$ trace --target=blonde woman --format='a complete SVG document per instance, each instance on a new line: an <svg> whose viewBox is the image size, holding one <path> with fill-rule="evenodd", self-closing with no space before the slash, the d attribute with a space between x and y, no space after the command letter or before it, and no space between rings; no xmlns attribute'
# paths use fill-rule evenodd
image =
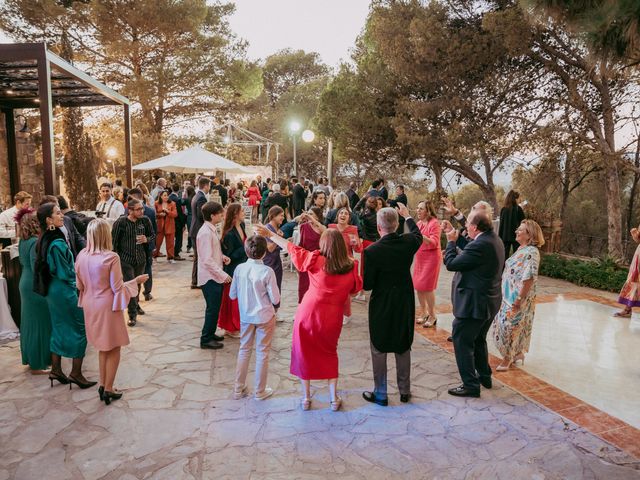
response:
<svg viewBox="0 0 640 480"><path fill-rule="evenodd" d="M513 255L506 260L502 281L502 304L493 326L493 335L496 346L503 358L501 364L496 367L496 371L507 371L511 365L519 360L524 363L524 355L529 349L535 308L536 288L540 256L539 249L545 243L541 228L535 221L526 218L515 231L515 237L519 247Z"/></svg>
<svg viewBox="0 0 640 480"><path fill-rule="evenodd" d="M111 227L105 219L95 219L90 222L87 229L87 247L79 253L75 266L79 296L79 306L83 307L87 339L99 352L100 385L98 390L100 399L107 404L122 397L122 393L114 389L113 385L120 360L120 350L123 345L130 344L123 312L127 307L130 299L138 294L138 284L142 284L148 279L148 275L142 275L124 283L118 255L112 251Z"/></svg>

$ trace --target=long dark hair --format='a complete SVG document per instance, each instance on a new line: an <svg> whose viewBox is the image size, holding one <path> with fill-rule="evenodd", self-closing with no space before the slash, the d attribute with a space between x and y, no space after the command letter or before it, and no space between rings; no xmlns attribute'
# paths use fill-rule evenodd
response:
<svg viewBox="0 0 640 480"><path fill-rule="evenodd" d="M517 201L519 197L519 192L518 192L514 190L510 190L506 196L504 203L504 208L509 208L516 207L517 205Z"/></svg>
<svg viewBox="0 0 640 480"><path fill-rule="evenodd" d="M221 238L222 238L224 242L224 239L227 233L231 231L234 227L234 223L236 218L238 214L242 209L241 204L237 203L231 203L227 208L224 221Z"/></svg>
<svg viewBox="0 0 640 480"><path fill-rule="evenodd" d="M34 268L33 291L43 296L47 295L52 276L47 261L47 256L49 248L52 242L57 239L62 239L66 241L64 235L60 229L56 228L49 230L47 224L46 219L52 216L55 208L58 207L56 203L45 203L38 208L37 212L37 216L40 227L40 234L36 246L36 256Z"/></svg>

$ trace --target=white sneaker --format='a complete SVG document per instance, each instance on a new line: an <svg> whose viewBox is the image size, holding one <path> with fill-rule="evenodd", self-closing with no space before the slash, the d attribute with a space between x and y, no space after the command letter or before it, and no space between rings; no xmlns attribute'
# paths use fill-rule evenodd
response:
<svg viewBox="0 0 640 480"><path fill-rule="evenodd" d="M351 317L349 316L343 316L343 326L348 325L350 323L351 319Z"/></svg>
<svg viewBox="0 0 640 480"><path fill-rule="evenodd" d="M255 397L256 400L260 400L261 401L266 399L273 395L274 391L271 387L266 387L264 391L260 394L256 394Z"/></svg>
<svg viewBox="0 0 640 480"><path fill-rule="evenodd" d="M356 301L366 301L366 296L364 292L362 291L360 291L356 296L354 299Z"/></svg>
<svg viewBox="0 0 640 480"><path fill-rule="evenodd" d="M174 264L176 263L175 260L171 259L168 261L170 264Z"/></svg>

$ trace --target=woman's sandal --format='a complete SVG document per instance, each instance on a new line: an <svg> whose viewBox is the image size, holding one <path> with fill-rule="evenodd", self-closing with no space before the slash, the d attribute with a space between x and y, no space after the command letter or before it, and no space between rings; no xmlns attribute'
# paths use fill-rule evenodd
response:
<svg viewBox="0 0 640 480"><path fill-rule="evenodd" d="M307 411L310 409L311 405L311 398L305 398L301 399L301 407L303 411Z"/></svg>
<svg viewBox="0 0 640 480"><path fill-rule="evenodd" d="M336 397L336 399L335 401L331 401L330 404L331 411L335 412L339 410L341 408L342 404L342 400L340 397Z"/></svg>
<svg viewBox="0 0 640 480"><path fill-rule="evenodd" d="M437 317L428 316L427 318L426 316L426 320L423 325L423 328L429 328L434 327L436 326L438 321Z"/></svg>
<svg viewBox="0 0 640 480"><path fill-rule="evenodd" d="M630 318L632 315L632 311L630 310L623 310L613 314L614 317L623 318Z"/></svg>
<svg viewBox="0 0 640 480"><path fill-rule="evenodd" d="M418 325L424 325L426 321L427 323L428 318L427 316L419 316L415 323Z"/></svg>

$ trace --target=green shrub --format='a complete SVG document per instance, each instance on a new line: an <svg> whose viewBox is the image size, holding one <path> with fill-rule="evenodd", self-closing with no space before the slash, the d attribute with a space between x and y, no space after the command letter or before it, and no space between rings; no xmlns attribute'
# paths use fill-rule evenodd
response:
<svg viewBox="0 0 640 480"><path fill-rule="evenodd" d="M542 255L539 273L542 275L554 278L562 279L573 283L577 285L614 292L619 292L622 286L626 280L628 271L620 267L612 260L608 258L590 261L586 261L574 259L567 259L556 254Z"/></svg>

